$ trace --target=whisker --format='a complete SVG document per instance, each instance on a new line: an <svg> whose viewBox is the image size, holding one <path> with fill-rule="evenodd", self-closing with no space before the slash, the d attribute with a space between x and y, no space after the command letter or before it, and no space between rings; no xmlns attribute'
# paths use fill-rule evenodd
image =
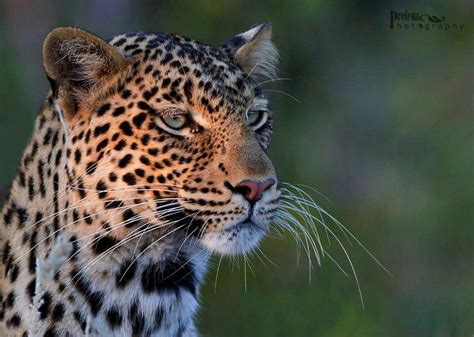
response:
<svg viewBox="0 0 474 337"><path fill-rule="evenodd" d="M263 251L260 247L257 246L256 249L256 251L260 253L264 258L266 260L275 267L278 267L277 264L276 264L269 258L268 257Z"/></svg>
<svg viewBox="0 0 474 337"><path fill-rule="evenodd" d="M346 249L342 243L339 239L333 232L329 227L328 229L331 234L339 244L339 245L343 251L350 266L357 286L361 303L363 309L365 307L362 292L360 286L359 280L357 274L357 273L350 257Z"/></svg>
<svg viewBox="0 0 474 337"><path fill-rule="evenodd" d="M357 287L362 308L364 308L364 303L363 296L356 270L348 251L344 245L334 232L326 221L328 219L339 229L346 238L347 242L352 245L351 238L355 242L384 270L390 275L392 275L380 262L360 241L353 233L334 217L316 203L314 200L302 187L307 188L322 195L317 191L303 185L296 186L288 183L282 182L282 194L280 198L280 209L276 212L274 221L277 226L289 231L295 237L300 235L295 229L289 229L294 226L300 231L307 245L303 245L308 256L310 246L319 263L318 249L322 257L327 256L347 277L348 275L342 266L324 249L318 233L317 224L321 225L325 231L330 245L330 236L335 239L338 245L343 252L349 265ZM318 243L319 249L316 246L312 238L313 234ZM316 217L312 211L318 212ZM300 237L296 242L302 242ZM307 231L312 231L312 235Z"/></svg>
<svg viewBox="0 0 474 337"><path fill-rule="evenodd" d="M221 263L224 256L225 255L220 255L220 256L218 264L215 278L214 283L214 291L216 294L217 288L218 276L219 274Z"/></svg>
<svg viewBox="0 0 474 337"><path fill-rule="evenodd" d="M289 81L294 79L292 78L273 78L275 79L271 79L258 83L259 86L267 83L279 81Z"/></svg>
<svg viewBox="0 0 474 337"><path fill-rule="evenodd" d="M329 213L316 204L314 201L312 203L307 200L303 199L300 198L300 201L310 207L320 211L334 222L343 232L351 237L376 263L380 267L387 273L391 276L393 277L392 273L365 247L356 236L341 223Z"/></svg>
<svg viewBox="0 0 474 337"><path fill-rule="evenodd" d="M77 220L69 223L65 225L54 231L44 238L38 242L32 247L27 251L24 253L26 254L31 252L32 250L37 248L40 244L44 242L49 238L67 228L85 219L81 218ZM107 224L113 216L117 215L116 210L123 210L118 213L118 214L122 214L126 211L138 206L143 205L149 202L150 201L145 202L131 205L121 206L114 209L113 213L106 222ZM89 217L97 216L107 212L112 212L112 210L105 209L95 213L89 215ZM131 223L138 219L133 219L134 217L130 218L127 223ZM96 234L95 232L94 235Z"/></svg>
<svg viewBox="0 0 474 337"><path fill-rule="evenodd" d="M287 93L279 90L271 89L265 89L267 90L262 90L262 92L273 92L280 93L292 99L298 103L301 103L301 101L295 97L290 94Z"/></svg>

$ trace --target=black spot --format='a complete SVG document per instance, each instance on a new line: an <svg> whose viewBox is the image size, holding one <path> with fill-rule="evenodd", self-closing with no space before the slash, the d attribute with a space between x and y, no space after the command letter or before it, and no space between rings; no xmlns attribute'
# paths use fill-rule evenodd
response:
<svg viewBox="0 0 474 337"><path fill-rule="evenodd" d="M133 118L133 124L138 128L140 128L144 121L145 121L147 114L143 112L137 115Z"/></svg>
<svg viewBox="0 0 474 337"><path fill-rule="evenodd" d="M3 249L3 253L2 260L5 265L7 261L10 260L11 256L10 257L11 250L11 246L9 241L6 241L6 242Z"/></svg>
<svg viewBox="0 0 474 337"><path fill-rule="evenodd" d="M207 81L204 86L204 91L207 92L212 88L212 83L209 81Z"/></svg>
<svg viewBox="0 0 474 337"><path fill-rule="evenodd" d="M82 331L85 332L87 324L86 320L83 318L80 312L76 310L73 314L75 319L79 324L81 328Z"/></svg>
<svg viewBox="0 0 474 337"><path fill-rule="evenodd" d="M28 284L26 290L26 292L31 301L33 300L33 297L35 293L36 279L36 277L34 277Z"/></svg>
<svg viewBox="0 0 474 337"><path fill-rule="evenodd" d="M51 296L49 292L45 292L41 299L42 303L38 309L38 311L40 314L40 319L42 320L46 319L49 313L51 301Z"/></svg>
<svg viewBox="0 0 474 337"><path fill-rule="evenodd" d="M93 246L94 251L96 254L100 254L106 251L111 248L118 243L118 240L110 236L104 235L100 236L97 236L94 240L95 244Z"/></svg>
<svg viewBox="0 0 474 337"><path fill-rule="evenodd" d="M129 90L124 90L121 95L122 98L125 99L126 99L131 95L131 91Z"/></svg>
<svg viewBox="0 0 474 337"><path fill-rule="evenodd" d="M76 223L79 221L79 212L78 214L77 210L73 210L73 214L72 212L73 218L73 222Z"/></svg>
<svg viewBox="0 0 474 337"><path fill-rule="evenodd" d="M102 116L109 110L111 106L110 103L107 103L103 105L98 109L97 114L98 112L98 116Z"/></svg>
<svg viewBox="0 0 474 337"><path fill-rule="evenodd" d="M44 334L43 337L56 337L57 335L54 328L52 327L51 327L47 329Z"/></svg>
<svg viewBox="0 0 474 337"><path fill-rule="evenodd" d="M142 146L143 145L145 146L148 145L150 139L150 135L149 134L145 134L141 139Z"/></svg>
<svg viewBox="0 0 474 337"><path fill-rule="evenodd" d="M163 263L157 263L151 264L144 269L141 280L143 290L147 293L156 292L169 291L178 292L182 288L186 289L194 295L196 294L195 277L193 270L191 268L190 263L186 263L185 259L178 258L173 261L167 261L163 266Z"/></svg>
<svg viewBox="0 0 474 337"><path fill-rule="evenodd" d="M107 123L101 126L97 126L94 130L94 136L97 137L102 134L106 133L109 129L111 124Z"/></svg>
<svg viewBox="0 0 474 337"><path fill-rule="evenodd" d="M131 44L129 45L128 45L124 47L124 51L128 51L134 49L136 49L138 46L138 44Z"/></svg>
<svg viewBox="0 0 474 337"><path fill-rule="evenodd" d="M34 199L35 193L34 182L33 177L30 176L28 180L28 189L29 199L32 200Z"/></svg>
<svg viewBox="0 0 474 337"><path fill-rule="evenodd" d="M113 45L118 47L123 45L127 40L126 38L122 38L120 39L113 44Z"/></svg>
<svg viewBox="0 0 474 337"><path fill-rule="evenodd" d="M116 275L116 286L119 288L123 288L135 277L136 269L136 265L135 261L131 260L126 260L126 261L122 263L120 268Z"/></svg>
<svg viewBox="0 0 474 337"><path fill-rule="evenodd" d="M170 65L171 67L176 68L180 68L181 66L181 62L179 60L175 60L171 62Z"/></svg>
<svg viewBox="0 0 474 337"><path fill-rule="evenodd" d="M19 273L19 269L18 265L14 264L12 264L10 271L10 279L11 283L15 282L18 277Z"/></svg>
<svg viewBox="0 0 474 337"><path fill-rule="evenodd" d="M143 98L148 101L158 92L158 87L153 87L151 90L147 91L146 90L143 94Z"/></svg>
<svg viewBox="0 0 474 337"><path fill-rule="evenodd" d="M128 121L123 121L119 126L119 127L123 132L125 135L129 136L133 135L132 127Z"/></svg>
<svg viewBox="0 0 474 337"><path fill-rule="evenodd" d="M126 145L126 141L122 139L123 140L121 140L115 145L114 150L119 151L121 151Z"/></svg>
<svg viewBox="0 0 474 337"><path fill-rule="evenodd" d="M153 113L154 111L154 110L150 105L143 101L139 101L137 105L140 109Z"/></svg>
<svg viewBox="0 0 474 337"><path fill-rule="evenodd" d="M42 197L44 198L46 194L46 190L44 180L44 162L40 160L38 163L38 167L37 167L39 179L40 181L40 192Z"/></svg>
<svg viewBox="0 0 474 337"><path fill-rule="evenodd" d="M21 323L21 319L20 317L17 313L13 315L6 323L7 328L14 327L18 327Z"/></svg>
<svg viewBox="0 0 474 337"><path fill-rule="evenodd" d="M106 201L104 205L106 209L115 209L121 207L122 203L121 201L115 200L109 200L111 201Z"/></svg>
<svg viewBox="0 0 474 337"><path fill-rule="evenodd" d="M145 171L142 169L136 169L135 172L136 175L143 178L145 175Z"/></svg>
<svg viewBox="0 0 474 337"><path fill-rule="evenodd" d="M26 183L25 173L20 169L18 169L18 177L20 186L25 187Z"/></svg>
<svg viewBox="0 0 474 337"><path fill-rule="evenodd" d="M115 173L111 172L109 175L109 179L112 183L113 182L117 181L117 177Z"/></svg>
<svg viewBox="0 0 474 337"><path fill-rule="evenodd" d="M83 199L86 197L86 190L82 178L80 178L78 184L78 191L82 200ZM93 170L95 170L95 164L93 164Z"/></svg>
<svg viewBox="0 0 474 337"><path fill-rule="evenodd" d="M59 149L56 154L55 159L55 165L58 166L59 166L62 155L62 151L63 150Z"/></svg>
<svg viewBox="0 0 474 337"><path fill-rule="evenodd" d="M96 161L92 161L88 163L86 167L86 171L87 175L90 175L94 173L97 167L98 166Z"/></svg>
<svg viewBox="0 0 474 337"><path fill-rule="evenodd" d="M76 149L74 153L74 158L76 163L79 164L81 160L82 154L80 150L78 149Z"/></svg>
<svg viewBox="0 0 474 337"><path fill-rule="evenodd" d="M81 293L88 303L91 309L91 312L95 317L100 310L102 306L104 297L103 293L97 291L93 291L89 286L90 282L84 279L82 275L80 275L76 268L71 271L71 276L74 281L75 286L80 293Z"/></svg>
<svg viewBox="0 0 474 337"><path fill-rule="evenodd" d="M101 180L100 179L96 186L97 193L99 198L103 199L104 198L107 196L107 189L108 189L106 184Z"/></svg>
<svg viewBox="0 0 474 337"><path fill-rule="evenodd" d="M158 307L156 310L155 315L154 330L156 330L160 329L161 324L163 320L164 315L163 310L161 307Z"/></svg>
<svg viewBox="0 0 474 337"><path fill-rule="evenodd" d="M64 316L65 310L64 305L61 303L59 303L55 305L52 313L52 318L54 322L58 322L62 320Z"/></svg>
<svg viewBox="0 0 474 337"><path fill-rule="evenodd" d="M153 70L153 66L151 64L146 67L144 72L146 73L146 74L151 72Z"/></svg>
<svg viewBox="0 0 474 337"><path fill-rule="evenodd" d="M19 224L20 226L24 226L28 220L28 214L26 210L27 209L21 208L16 208L17 218L18 216Z"/></svg>
<svg viewBox="0 0 474 337"><path fill-rule="evenodd" d="M167 53L160 63L162 64L160 65L164 65L171 61L173 59L173 55L171 53Z"/></svg>
<svg viewBox="0 0 474 337"><path fill-rule="evenodd" d="M105 148L108 144L109 140L107 138L103 140L97 145L96 150L96 152L99 152Z"/></svg>
<svg viewBox="0 0 474 337"><path fill-rule="evenodd" d="M50 142L52 135L52 130L49 128L48 128L46 133L43 139L43 145L48 145Z"/></svg>
<svg viewBox="0 0 474 337"><path fill-rule="evenodd" d="M130 209L128 209L123 212L123 221L125 222L125 226L128 227L132 227L138 225L140 222L140 218Z"/></svg>
<svg viewBox="0 0 474 337"><path fill-rule="evenodd" d="M189 103L190 101L191 103L192 95L192 91L193 85L191 81L191 80L188 79L185 83L183 89L186 97Z"/></svg>
<svg viewBox="0 0 474 337"><path fill-rule="evenodd" d="M91 225L93 222L93 216L88 214L85 210L83 213L83 220L87 223L85 224Z"/></svg>
<svg viewBox="0 0 474 337"><path fill-rule="evenodd" d="M157 155L159 151L157 150L159 149L153 148L149 149L147 151L150 155L155 156Z"/></svg>
<svg viewBox="0 0 474 337"><path fill-rule="evenodd" d="M122 115L125 111L125 109L122 105L121 107L118 107L114 110L113 115L115 117Z"/></svg>
<svg viewBox="0 0 474 337"><path fill-rule="evenodd" d="M114 329L120 326L122 322L122 316L118 309L118 308L113 307L109 309L106 314L106 318L110 325L112 329Z"/></svg>
<svg viewBox="0 0 474 337"><path fill-rule="evenodd" d="M124 175L123 174L122 180L128 184L129 185L135 185L136 183L136 179L135 175L130 172Z"/></svg>
<svg viewBox="0 0 474 337"><path fill-rule="evenodd" d="M162 94L164 95L162 96L164 100L166 100L172 102L173 100L169 94L165 93L166 94Z"/></svg>
<svg viewBox="0 0 474 337"><path fill-rule="evenodd" d="M4 217L3 215L5 225L10 225L11 223L14 210L14 206L11 206L11 208L6 208L5 212L4 213Z"/></svg>
<svg viewBox="0 0 474 337"><path fill-rule="evenodd" d="M6 299L5 300L4 305L5 303L6 308L12 308L15 302L15 294L12 290L8 295Z"/></svg>
<svg viewBox="0 0 474 337"><path fill-rule="evenodd" d="M150 165L150 161L147 157L143 156L140 157L140 162L144 164L145 165Z"/></svg>
<svg viewBox="0 0 474 337"><path fill-rule="evenodd" d="M135 337L141 336L144 329L145 321L144 315L143 314L139 309L139 308L136 302L130 307L129 312L129 319L131 323L132 327L132 336Z"/></svg>
<svg viewBox="0 0 474 337"><path fill-rule="evenodd" d="M36 245L37 233L35 230L30 237L30 242L29 249L30 247L29 254L28 265L28 269L30 273L35 273L36 267Z"/></svg>
<svg viewBox="0 0 474 337"><path fill-rule="evenodd" d="M125 168L131 161L133 157L131 154L127 154L121 159L120 159L119 163L119 167L121 168Z"/></svg>

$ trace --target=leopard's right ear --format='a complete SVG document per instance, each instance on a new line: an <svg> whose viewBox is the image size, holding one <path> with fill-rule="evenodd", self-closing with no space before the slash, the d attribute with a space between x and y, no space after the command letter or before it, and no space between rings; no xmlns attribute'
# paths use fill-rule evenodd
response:
<svg viewBox="0 0 474 337"><path fill-rule="evenodd" d="M85 31L75 28L56 28L47 35L43 45L43 62L47 75L52 87L53 93L56 97L60 95L70 102L75 105L79 104L81 100L78 96L86 97L99 88L111 77L125 68L128 63L122 54L102 39Z"/></svg>
<svg viewBox="0 0 474 337"><path fill-rule="evenodd" d="M272 24L270 22L257 25L243 33L237 35L221 44L220 49L234 60L235 63L239 65L247 75L256 80L268 79L272 80L276 77L278 60L278 52L271 40L272 32Z"/></svg>

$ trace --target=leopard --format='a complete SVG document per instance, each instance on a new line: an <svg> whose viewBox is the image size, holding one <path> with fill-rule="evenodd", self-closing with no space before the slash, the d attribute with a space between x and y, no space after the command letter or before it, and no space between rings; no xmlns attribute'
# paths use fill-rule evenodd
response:
<svg viewBox="0 0 474 337"><path fill-rule="evenodd" d="M0 336L71 337L78 336L172 336L194 337L199 335L195 320L200 304L200 292L205 279L210 259L213 255L230 256L251 252L267 234L280 204L281 186L268 152L273 130L273 116L269 100L262 89L262 82L275 78L279 59L278 52L272 40L272 23L262 23L234 36L215 47L177 34L136 32L121 34L107 40L79 28L62 27L52 30L45 38L42 51L43 63L50 89L36 117L33 134L21 158L0 217Z"/></svg>

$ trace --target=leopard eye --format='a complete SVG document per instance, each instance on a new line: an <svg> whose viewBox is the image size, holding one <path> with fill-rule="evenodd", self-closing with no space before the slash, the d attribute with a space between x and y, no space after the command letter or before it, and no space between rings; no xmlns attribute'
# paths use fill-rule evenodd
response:
<svg viewBox="0 0 474 337"><path fill-rule="evenodd" d="M166 116L161 117L161 119L165 125L172 129L177 130L181 129L185 126L186 126L188 121L188 117L186 115L182 114L178 114L174 115Z"/></svg>
<svg viewBox="0 0 474 337"><path fill-rule="evenodd" d="M268 115L267 111L263 110L248 110L246 116L249 124L255 131L259 128L264 125L268 117Z"/></svg>

